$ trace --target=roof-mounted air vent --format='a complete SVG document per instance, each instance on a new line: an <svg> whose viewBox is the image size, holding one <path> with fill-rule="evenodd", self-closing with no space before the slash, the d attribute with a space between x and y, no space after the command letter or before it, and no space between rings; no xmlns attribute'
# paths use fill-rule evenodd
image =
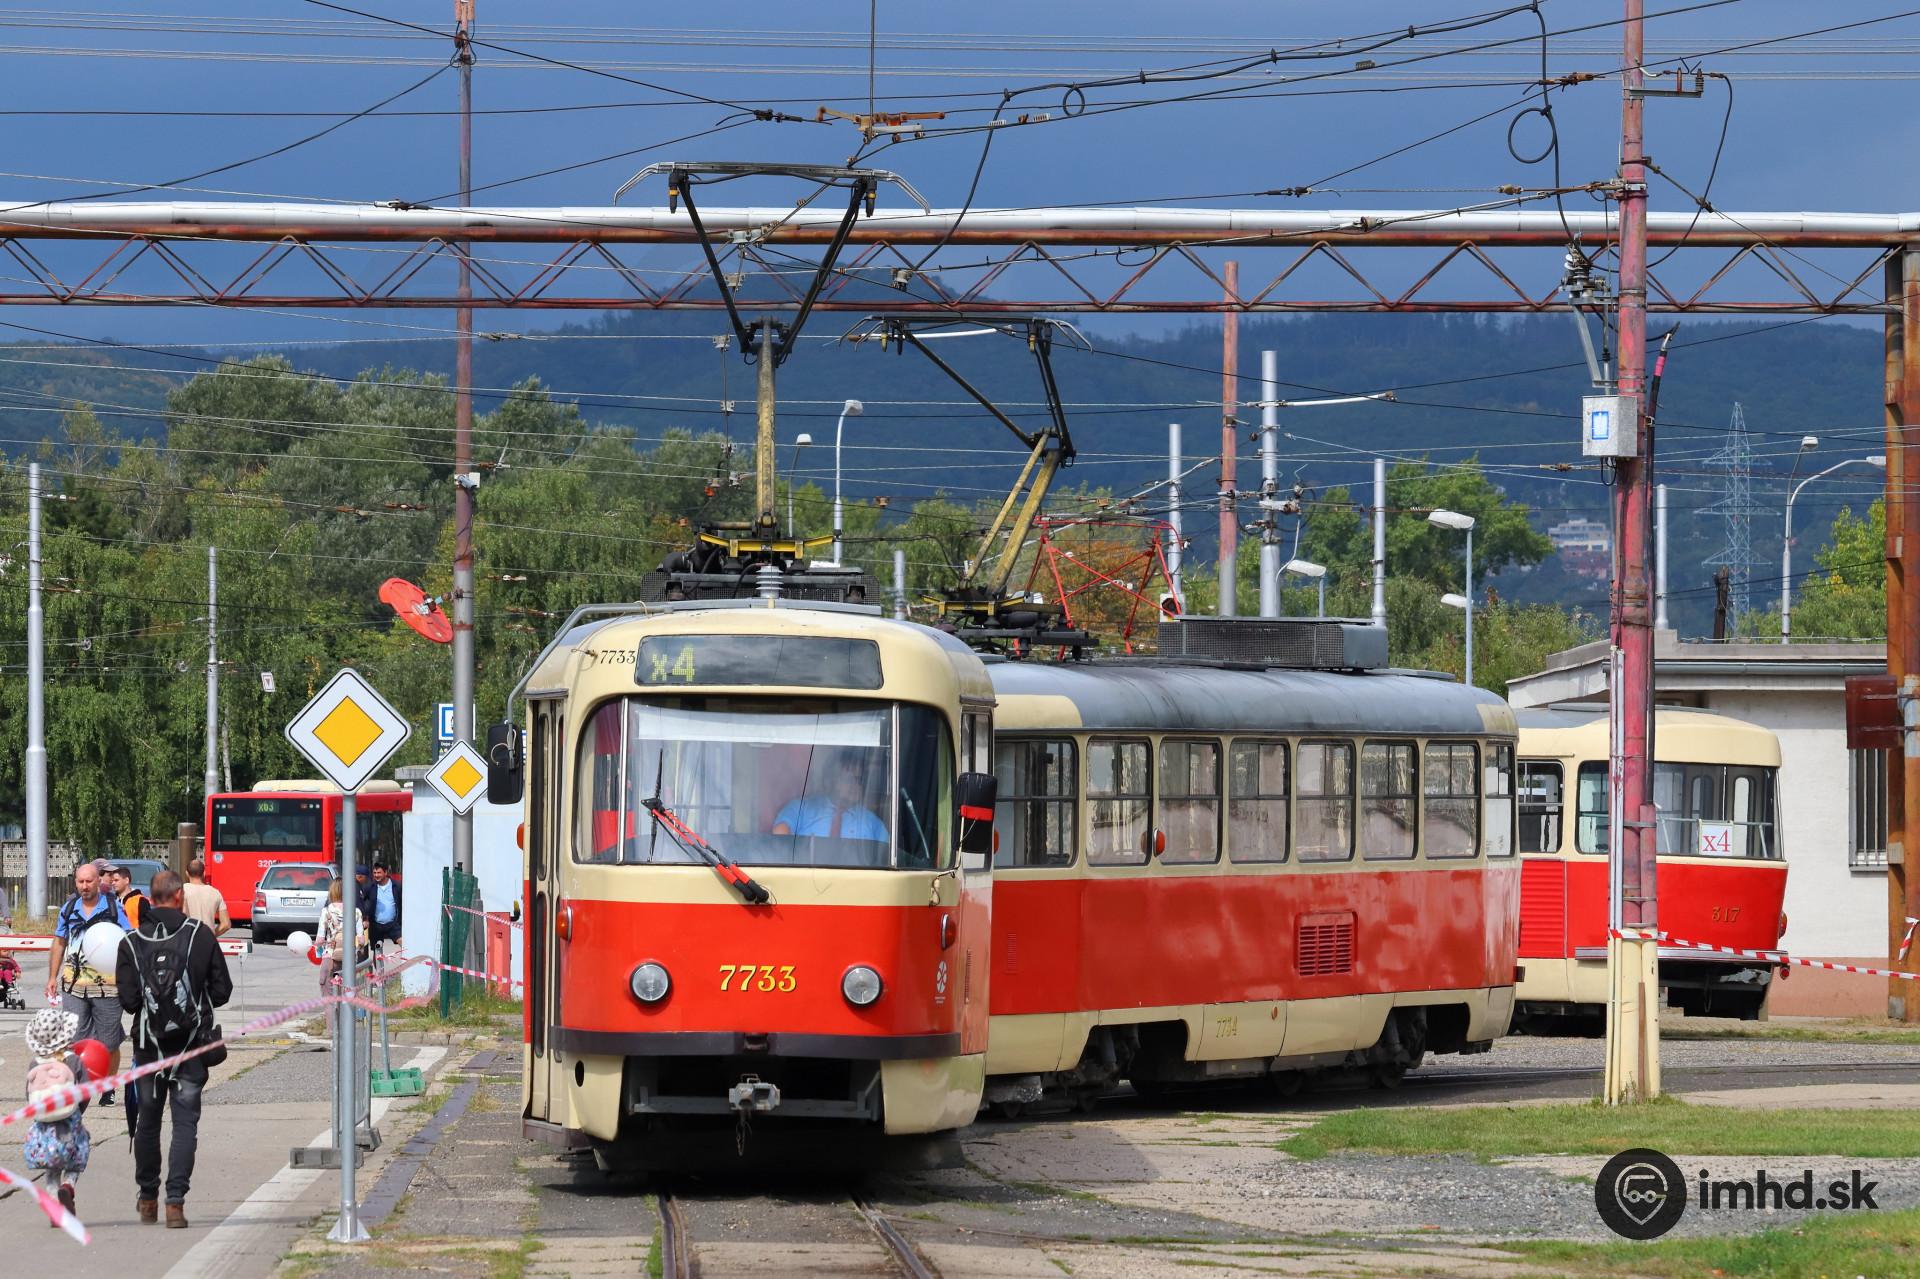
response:
<svg viewBox="0 0 1920 1279"><path fill-rule="evenodd" d="M1262 618L1189 616L1161 621L1159 629L1159 652L1162 657L1210 659L1242 664L1295 669L1346 670L1377 669L1387 666L1387 631L1358 620L1314 618Z"/></svg>

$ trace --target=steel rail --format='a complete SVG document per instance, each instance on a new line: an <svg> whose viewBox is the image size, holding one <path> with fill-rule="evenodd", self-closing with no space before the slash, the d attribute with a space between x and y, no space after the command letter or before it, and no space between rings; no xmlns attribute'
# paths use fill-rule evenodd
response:
<svg viewBox="0 0 1920 1279"><path fill-rule="evenodd" d="M883 1212L875 1208L862 1197L857 1195L851 1200L853 1206L903 1271L911 1279L939 1279L939 1272L929 1264Z"/></svg>
<svg viewBox="0 0 1920 1279"><path fill-rule="evenodd" d="M692 1240L685 1224L685 1219L677 1199L669 1193L663 1191L656 1197L661 1223L660 1236L661 1264L659 1273L667 1279L693 1279L695 1268Z"/></svg>

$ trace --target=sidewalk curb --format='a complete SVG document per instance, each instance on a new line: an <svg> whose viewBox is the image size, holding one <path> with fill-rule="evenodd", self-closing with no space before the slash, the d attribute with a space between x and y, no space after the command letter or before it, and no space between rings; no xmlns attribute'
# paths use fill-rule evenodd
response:
<svg viewBox="0 0 1920 1279"><path fill-rule="evenodd" d="M389 1217L409 1190L415 1176L431 1155L448 1128L464 1115L480 1081L469 1079L458 1084L430 1120L398 1149L360 1201L362 1222L369 1227L379 1226Z"/></svg>

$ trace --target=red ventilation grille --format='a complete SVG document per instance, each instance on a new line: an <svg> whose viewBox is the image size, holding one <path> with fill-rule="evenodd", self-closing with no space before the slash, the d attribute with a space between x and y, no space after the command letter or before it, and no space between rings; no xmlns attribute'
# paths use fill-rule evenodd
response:
<svg viewBox="0 0 1920 1279"><path fill-rule="evenodd" d="M1009 931L1002 934L1002 972L1010 974L1018 973L1020 969L1019 939L1017 933Z"/></svg>
<svg viewBox="0 0 1920 1279"><path fill-rule="evenodd" d="M1543 958L1565 958L1568 954L1566 932L1566 862L1556 859L1525 859L1522 865L1520 892L1520 915L1517 953L1522 957Z"/></svg>
<svg viewBox="0 0 1920 1279"><path fill-rule="evenodd" d="M1352 912L1304 914L1297 918L1296 968L1300 976L1344 974L1353 972L1355 917Z"/></svg>

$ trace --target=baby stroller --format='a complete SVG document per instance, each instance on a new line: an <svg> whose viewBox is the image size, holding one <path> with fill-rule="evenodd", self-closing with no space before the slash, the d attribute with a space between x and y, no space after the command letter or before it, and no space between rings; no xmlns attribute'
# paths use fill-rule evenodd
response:
<svg viewBox="0 0 1920 1279"><path fill-rule="evenodd" d="M24 1010L26 1006L24 995L20 985L21 968L10 952L0 952L0 1009L13 1010Z"/></svg>

